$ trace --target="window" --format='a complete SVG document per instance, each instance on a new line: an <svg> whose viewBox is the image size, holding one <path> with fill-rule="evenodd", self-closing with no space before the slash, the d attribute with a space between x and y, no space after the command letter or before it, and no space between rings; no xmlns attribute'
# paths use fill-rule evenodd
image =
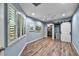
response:
<svg viewBox="0 0 79 59"><path fill-rule="evenodd" d="M16 40L16 10L10 5L8 5L8 42L10 42L14 40L15 38Z"/></svg>
<svg viewBox="0 0 79 59"><path fill-rule="evenodd" d="M19 14L17 14L17 24L18 26L17 31L18 35L17 36L19 37L25 34L25 21L23 16Z"/></svg>
<svg viewBox="0 0 79 59"><path fill-rule="evenodd" d="M25 28L26 30L25 24L25 20L23 15L19 14L18 15L18 11L13 5L9 4L11 5L8 4L8 43L10 43L14 41L14 40L18 40L17 39L25 34Z"/></svg>

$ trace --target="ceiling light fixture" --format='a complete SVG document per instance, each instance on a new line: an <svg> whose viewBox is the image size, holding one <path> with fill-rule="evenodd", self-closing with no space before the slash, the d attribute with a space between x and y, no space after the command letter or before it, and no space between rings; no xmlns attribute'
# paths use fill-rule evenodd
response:
<svg viewBox="0 0 79 59"><path fill-rule="evenodd" d="M44 18L43 20L45 20Z"/></svg>
<svg viewBox="0 0 79 59"><path fill-rule="evenodd" d="M45 19L45 16L44 17Z"/></svg>
<svg viewBox="0 0 79 59"><path fill-rule="evenodd" d="M35 16L35 13L32 13L32 16Z"/></svg>
<svg viewBox="0 0 79 59"><path fill-rule="evenodd" d="M60 4L64 4L66 3L62 3Z"/></svg>
<svg viewBox="0 0 79 59"><path fill-rule="evenodd" d="M31 3L35 6L37 6L41 4L42 3Z"/></svg>
<svg viewBox="0 0 79 59"><path fill-rule="evenodd" d="M66 16L64 12L62 15L62 16Z"/></svg>

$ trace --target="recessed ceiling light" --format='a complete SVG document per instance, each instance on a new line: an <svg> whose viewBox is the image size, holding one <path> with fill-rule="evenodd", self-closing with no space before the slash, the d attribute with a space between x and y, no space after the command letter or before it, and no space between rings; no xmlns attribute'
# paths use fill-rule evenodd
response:
<svg viewBox="0 0 79 59"><path fill-rule="evenodd" d="M44 16L43 18L45 19L47 17Z"/></svg>
<svg viewBox="0 0 79 59"><path fill-rule="evenodd" d="M62 16L66 16L64 12L62 15Z"/></svg>
<svg viewBox="0 0 79 59"><path fill-rule="evenodd" d="M64 4L66 3L62 3L60 4Z"/></svg>
<svg viewBox="0 0 79 59"><path fill-rule="evenodd" d="M45 16L44 17L45 19Z"/></svg>
<svg viewBox="0 0 79 59"><path fill-rule="evenodd" d="M43 20L45 20L44 18Z"/></svg>
<svg viewBox="0 0 79 59"><path fill-rule="evenodd" d="M35 13L32 13L32 16L35 16Z"/></svg>

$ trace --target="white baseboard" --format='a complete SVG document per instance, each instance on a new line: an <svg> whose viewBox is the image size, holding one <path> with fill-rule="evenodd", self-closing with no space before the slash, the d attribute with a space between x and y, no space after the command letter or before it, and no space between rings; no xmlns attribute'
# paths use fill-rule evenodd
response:
<svg viewBox="0 0 79 59"><path fill-rule="evenodd" d="M27 45L27 43L25 43L22 49L18 55L19 56L20 56L24 49Z"/></svg>
<svg viewBox="0 0 79 59"><path fill-rule="evenodd" d="M79 52L74 43L72 41L72 43L78 54L79 56Z"/></svg>
<svg viewBox="0 0 79 59"><path fill-rule="evenodd" d="M45 37L39 37L41 38L37 38L29 42L26 42L22 49L18 55L19 56L21 56L21 52L22 53L24 49L27 45L28 44L38 40L43 38Z"/></svg>
<svg viewBox="0 0 79 59"><path fill-rule="evenodd" d="M26 43L28 44L38 40L44 38L42 37L38 38L37 38L29 42Z"/></svg>

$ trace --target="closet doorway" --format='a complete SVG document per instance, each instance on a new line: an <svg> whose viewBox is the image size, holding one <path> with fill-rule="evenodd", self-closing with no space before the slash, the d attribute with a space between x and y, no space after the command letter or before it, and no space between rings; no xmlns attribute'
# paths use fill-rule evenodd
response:
<svg viewBox="0 0 79 59"><path fill-rule="evenodd" d="M53 39L54 41L54 24L47 24L47 36Z"/></svg>
<svg viewBox="0 0 79 59"><path fill-rule="evenodd" d="M47 35L48 37L52 37L52 24L48 24L47 31Z"/></svg>

